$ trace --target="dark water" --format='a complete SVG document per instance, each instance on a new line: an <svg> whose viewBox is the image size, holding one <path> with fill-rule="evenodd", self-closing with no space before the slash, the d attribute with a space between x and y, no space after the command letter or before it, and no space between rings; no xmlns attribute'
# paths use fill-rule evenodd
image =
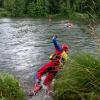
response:
<svg viewBox="0 0 100 100"><path fill-rule="evenodd" d="M49 22L47 19L12 19L2 18L4 19L0 19L0 71L5 71L11 73L13 73L20 81L24 88L25 89L32 86L32 76L35 71L42 65L48 61L49 55L50 54L54 51L53 46L53 45L51 42L51 38L53 34L52 32L54 32L58 35L58 39L61 43L65 42L68 43L69 47L70 47L69 54L71 55L78 51L82 50L85 51L93 53L96 53L98 43L97 45L96 41L92 38L91 39L91 35L86 33L82 31L80 25L76 24L70 29L67 28L66 25L67 20L58 20Z"/></svg>

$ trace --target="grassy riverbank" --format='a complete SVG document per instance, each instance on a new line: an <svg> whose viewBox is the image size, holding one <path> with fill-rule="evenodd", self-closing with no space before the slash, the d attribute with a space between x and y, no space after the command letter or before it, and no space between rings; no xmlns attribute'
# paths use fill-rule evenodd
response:
<svg viewBox="0 0 100 100"><path fill-rule="evenodd" d="M29 16L28 14L24 14L21 16L14 16L16 17L12 16L11 12L10 12L3 8L0 8L0 15L1 19L3 17L15 17L13 18L21 17L19 18L23 17L27 17L31 18L29 17L34 18L47 18L52 20L53 19L67 19L78 20L82 20L87 18L89 16L87 14L75 12L71 13L69 12L68 14L64 15L60 13L58 14L49 14L45 16Z"/></svg>
<svg viewBox="0 0 100 100"><path fill-rule="evenodd" d="M13 76L9 74L0 73L0 100L24 100L24 92L23 91L19 85L18 79L17 81L14 77L15 76Z"/></svg>
<svg viewBox="0 0 100 100"><path fill-rule="evenodd" d="M55 92L55 99L53 100L99 100L100 98L100 60L98 59L97 59L89 54L83 53L77 55L71 58L73 58L73 59L69 61L68 62L66 66L64 68L60 76L59 74L58 77L62 77L56 80L54 88Z"/></svg>
<svg viewBox="0 0 100 100"><path fill-rule="evenodd" d="M85 22L84 21L84 19L93 19L94 21L95 16L99 17L100 19L100 2L97 0L91 0L93 1L88 0L82 1L84 0L73 0L75 1L71 0L1 0L0 3L0 17L30 17L34 18L35 17L45 17L43 18L49 17L49 19L56 18L61 18L59 19L63 18L81 21Z"/></svg>

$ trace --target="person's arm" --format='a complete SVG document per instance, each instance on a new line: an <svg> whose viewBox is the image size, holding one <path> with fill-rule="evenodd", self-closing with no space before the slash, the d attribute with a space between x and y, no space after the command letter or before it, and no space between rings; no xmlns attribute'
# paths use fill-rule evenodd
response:
<svg viewBox="0 0 100 100"><path fill-rule="evenodd" d="M57 50L62 51L62 49L60 45L57 40L57 36L54 35L52 38L52 41L56 49Z"/></svg>

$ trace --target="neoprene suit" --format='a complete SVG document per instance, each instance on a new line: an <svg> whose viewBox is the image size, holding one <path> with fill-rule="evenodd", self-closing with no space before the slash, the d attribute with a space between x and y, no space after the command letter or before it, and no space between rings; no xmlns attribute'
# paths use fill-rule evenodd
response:
<svg viewBox="0 0 100 100"><path fill-rule="evenodd" d="M53 79L55 75L55 73L56 73L61 69L57 68L55 70L55 66L59 66L60 63L58 62L56 62L52 60L51 60L48 62L39 69L36 74L38 79L41 80L41 76L46 73L46 79L44 80L44 84L47 86L49 86ZM52 39L52 41L55 47L55 53L54 54L58 55L62 53L63 50L62 50L61 46L58 42L56 36L53 36Z"/></svg>

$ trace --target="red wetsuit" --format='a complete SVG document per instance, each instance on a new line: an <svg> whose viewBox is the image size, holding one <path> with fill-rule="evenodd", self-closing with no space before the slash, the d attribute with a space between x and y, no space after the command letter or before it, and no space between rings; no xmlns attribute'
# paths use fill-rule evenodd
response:
<svg viewBox="0 0 100 100"><path fill-rule="evenodd" d="M60 69L60 68L56 66L59 66L60 62L59 64L59 59L55 61L53 60L51 60L40 68L37 72L36 74L38 79L41 80L41 76L46 73L46 80L45 78L44 83L46 86L50 86L50 84L52 81L55 75L55 73L57 73ZM63 50L62 49L57 40L56 39L55 35L52 39L53 44L54 42L55 49L55 53L53 54L60 55L61 54Z"/></svg>
<svg viewBox="0 0 100 100"><path fill-rule="evenodd" d="M37 75L38 79L42 80L41 79L41 76L46 73L46 79L44 80L44 84L47 86L49 86L53 79L55 75L59 70L60 72L60 68L56 66L59 66L60 63L57 61L57 62L50 60L49 62L44 65L37 71ZM56 50L55 54L56 52L56 54L59 53L59 54L63 52L61 52Z"/></svg>

